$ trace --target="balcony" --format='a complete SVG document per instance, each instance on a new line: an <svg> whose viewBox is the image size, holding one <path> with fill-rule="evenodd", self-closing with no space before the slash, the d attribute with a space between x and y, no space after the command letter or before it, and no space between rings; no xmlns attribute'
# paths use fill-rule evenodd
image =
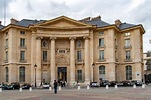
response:
<svg viewBox="0 0 151 100"><path fill-rule="evenodd" d="M104 45L100 45L99 44L98 49L102 48L106 48L106 46Z"/></svg>
<svg viewBox="0 0 151 100"><path fill-rule="evenodd" d="M130 45L126 45L125 44L124 49L131 49L133 47Z"/></svg>
<svg viewBox="0 0 151 100"><path fill-rule="evenodd" d="M27 49L27 46L19 46L20 49Z"/></svg>
<svg viewBox="0 0 151 100"><path fill-rule="evenodd" d="M98 59L99 62L105 62L107 60L105 59Z"/></svg>
<svg viewBox="0 0 151 100"><path fill-rule="evenodd" d="M7 46L9 45L5 46L5 50L6 49L10 48Z"/></svg>
<svg viewBox="0 0 151 100"><path fill-rule="evenodd" d="M3 61L6 63L8 63L8 59L7 59Z"/></svg>
<svg viewBox="0 0 151 100"><path fill-rule="evenodd" d="M76 62L76 64L81 65L79 64L84 64L84 60L80 59L77 59Z"/></svg>
<svg viewBox="0 0 151 100"><path fill-rule="evenodd" d="M132 59L130 58L126 59L124 59L124 62L132 62Z"/></svg>
<svg viewBox="0 0 151 100"><path fill-rule="evenodd" d="M42 60L42 64L49 64L49 60Z"/></svg>
<svg viewBox="0 0 151 100"><path fill-rule="evenodd" d="M25 59L20 59L19 62L22 63L27 63L27 60Z"/></svg>

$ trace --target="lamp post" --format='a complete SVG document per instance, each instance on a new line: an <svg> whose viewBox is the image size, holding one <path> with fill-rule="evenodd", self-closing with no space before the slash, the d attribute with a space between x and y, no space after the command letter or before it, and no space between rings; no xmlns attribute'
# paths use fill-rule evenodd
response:
<svg viewBox="0 0 151 100"><path fill-rule="evenodd" d="M37 67L36 62L34 66L35 70L35 87L37 87L36 82L36 69Z"/></svg>
<svg viewBox="0 0 151 100"><path fill-rule="evenodd" d="M93 61L92 65L93 69L93 82L94 80L94 67L95 65Z"/></svg>

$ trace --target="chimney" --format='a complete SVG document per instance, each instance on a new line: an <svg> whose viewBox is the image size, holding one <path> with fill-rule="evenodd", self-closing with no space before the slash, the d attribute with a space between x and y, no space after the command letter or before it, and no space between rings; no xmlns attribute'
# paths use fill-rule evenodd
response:
<svg viewBox="0 0 151 100"><path fill-rule="evenodd" d="M92 20L100 20L101 18L100 14L99 16L92 18Z"/></svg>
<svg viewBox="0 0 151 100"><path fill-rule="evenodd" d="M87 17L81 20L79 21L90 21L90 17Z"/></svg>
<svg viewBox="0 0 151 100"><path fill-rule="evenodd" d="M11 24L16 24L18 21L15 19L11 18L11 20L10 18Z"/></svg>
<svg viewBox="0 0 151 100"><path fill-rule="evenodd" d="M115 24L118 28L120 26L121 22L118 18L116 21L115 19Z"/></svg>

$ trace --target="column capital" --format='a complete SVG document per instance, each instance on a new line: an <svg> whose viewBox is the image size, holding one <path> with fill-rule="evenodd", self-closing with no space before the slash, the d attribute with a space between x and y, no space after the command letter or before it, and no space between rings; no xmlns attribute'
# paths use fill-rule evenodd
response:
<svg viewBox="0 0 151 100"><path fill-rule="evenodd" d="M89 36L85 36L84 35L83 39L87 40L91 38Z"/></svg>
<svg viewBox="0 0 151 100"><path fill-rule="evenodd" d="M69 40L75 40L77 38L75 37L69 37Z"/></svg>
<svg viewBox="0 0 151 100"><path fill-rule="evenodd" d="M39 40L43 39L43 37L37 36L36 39Z"/></svg>
<svg viewBox="0 0 151 100"><path fill-rule="evenodd" d="M50 40L56 40L58 38L54 37L50 37Z"/></svg>

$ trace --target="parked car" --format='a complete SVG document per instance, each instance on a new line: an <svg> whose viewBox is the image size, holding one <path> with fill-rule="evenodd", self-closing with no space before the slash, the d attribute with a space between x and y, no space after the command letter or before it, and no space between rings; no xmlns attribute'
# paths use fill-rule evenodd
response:
<svg viewBox="0 0 151 100"><path fill-rule="evenodd" d="M116 81L110 81L110 86L113 86L114 88L115 84L116 86L118 82Z"/></svg>
<svg viewBox="0 0 151 100"><path fill-rule="evenodd" d="M5 84L0 84L0 88L2 88L2 90L7 90L7 86L9 85Z"/></svg>
<svg viewBox="0 0 151 100"><path fill-rule="evenodd" d="M103 87L107 85L110 86L112 84L107 80L100 80L100 87L103 86Z"/></svg>
<svg viewBox="0 0 151 100"><path fill-rule="evenodd" d="M130 80L124 80L126 81L122 81L124 87L125 86L133 86L135 84Z"/></svg>
<svg viewBox="0 0 151 100"><path fill-rule="evenodd" d="M19 89L20 87L20 83L18 82L12 82L9 86L10 90L12 86L13 88L14 89Z"/></svg>
<svg viewBox="0 0 151 100"><path fill-rule="evenodd" d="M99 87L100 86L99 82L90 82L90 87Z"/></svg>
<svg viewBox="0 0 151 100"><path fill-rule="evenodd" d="M50 85L49 83L45 83L41 86L45 89L47 89L51 86Z"/></svg>
<svg viewBox="0 0 151 100"><path fill-rule="evenodd" d="M27 83L23 83L25 84L21 85L21 88L24 89L29 89L31 86L31 84Z"/></svg>
<svg viewBox="0 0 151 100"><path fill-rule="evenodd" d="M137 86L142 86L143 82L139 80L132 80L133 83Z"/></svg>

